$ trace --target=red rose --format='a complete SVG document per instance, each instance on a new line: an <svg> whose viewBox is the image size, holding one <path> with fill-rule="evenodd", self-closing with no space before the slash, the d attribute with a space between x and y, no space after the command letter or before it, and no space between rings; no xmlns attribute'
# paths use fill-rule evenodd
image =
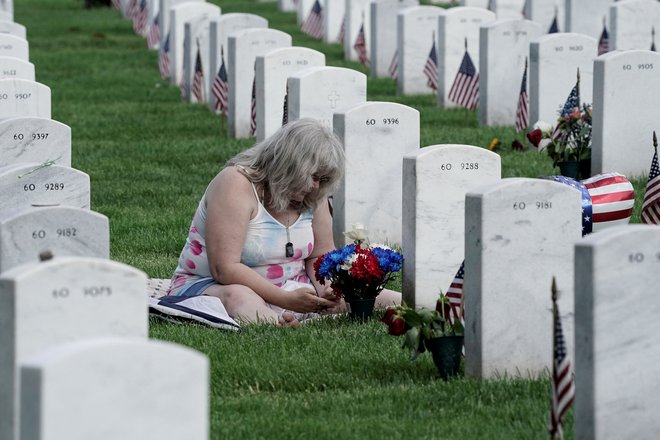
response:
<svg viewBox="0 0 660 440"><path fill-rule="evenodd" d="M388 327L388 334L395 336L400 336L405 334L409 328L405 321L401 316L395 315L391 322L391 323Z"/></svg>
<svg viewBox="0 0 660 440"><path fill-rule="evenodd" d="M389 325L391 322L393 318L397 313L397 310L394 308L390 308L386 309L385 313L382 319L381 320L382 322Z"/></svg>
<svg viewBox="0 0 660 440"><path fill-rule="evenodd" d="M542 139L542 131L539 129L535 129L527 134L527 137L532 144L537 148L539 144Z"/></svg>
<svg viewBox="0 0 660 440"><path fill-rule="evenodd" d="M524 147L522 143L518 140L514 140L512 143L512 149L515 151L523 151L524 149Z"/></svg>

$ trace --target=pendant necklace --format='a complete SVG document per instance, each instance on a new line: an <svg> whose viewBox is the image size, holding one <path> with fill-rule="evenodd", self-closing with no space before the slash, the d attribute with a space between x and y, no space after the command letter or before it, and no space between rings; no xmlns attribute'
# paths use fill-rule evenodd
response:
<svg viewBox="0 0 660 440"><path fill-rule="evenodd" d="M285 246L285 256L288 258L293 257L294 253L293 245L290 239L290 234L289 230L290 224L290 218L288 213L287 215L287 224L286 228L287 242Z"/></svg>

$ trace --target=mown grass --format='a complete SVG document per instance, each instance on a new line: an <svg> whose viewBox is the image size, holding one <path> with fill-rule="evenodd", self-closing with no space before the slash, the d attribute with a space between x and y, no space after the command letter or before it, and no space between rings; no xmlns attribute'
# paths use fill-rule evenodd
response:
<svg viewBox="0 0 660 440"><path fill-rule="evenodd" d="M404 438L527 439L545 437L551 387L547 377L482 381L464 379L445 382L435 379L435 368L427 355L412 363L400 348L401 340L387 336L385 326L375 321L360 326L342 318L309 324L297 330L283 330L265 326L245 326L240 333L223 332L199 326L183 326L151 321L151 336L189 346L208 355L211 367L211 406L212 438ZM36 65L37 80L51 87L53 118L72 127L74 167L91 175L93 209L110 217L112 258L139 268L152 277L169 278L174 267L193 213L208 182L227 159L253 142L228 138L222 121L203 106L182 103L178 89L159 79L156 52L146 50L144 40L134 35L130 24L110 8L83 9L83 0L23 0L15 3L15 19L27 27L32 61ZM517 137L512 127L478 127L475 113L438 109L432 96L396 97L394 80L369 78L368 100L400 102L421 111L421 144L461 143L486 147L494 137L500 138L503 177L557 175L546 155L511 151L511 141ZM329 64L365 71L356 63L344 61L339 44L326 45L302 35L296 27L294 14L277 12L275 3L261 3L254 0L213 0L227 12L252 12L268 17L271 26L292 34L295 45L309 46L325 53ZM633 221L638 222L645 181L635 180L637 199ZM566 416L566 433L571 437L572 411ZM157 374L167 377L167 364Z"/></svg>

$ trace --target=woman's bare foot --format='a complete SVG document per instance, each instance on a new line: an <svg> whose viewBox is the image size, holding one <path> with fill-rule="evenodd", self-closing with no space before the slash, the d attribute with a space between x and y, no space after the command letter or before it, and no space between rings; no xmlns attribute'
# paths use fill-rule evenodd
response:
<svg viewBox="0 0 660 440"><path fill-rule="evenodd" d="M300 321L295 317L293 313L288 311L284 311L278 318L278 327L290 327L294 328L299 327Z"/></svg>

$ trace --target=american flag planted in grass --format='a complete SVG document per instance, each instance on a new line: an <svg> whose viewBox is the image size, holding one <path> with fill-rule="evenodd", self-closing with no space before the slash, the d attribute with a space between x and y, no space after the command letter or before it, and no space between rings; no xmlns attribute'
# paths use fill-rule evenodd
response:
<svg viewBox="0 0 660 440"><path fill-rule="evenodd" d="M199 47L198 48L196 58L194 74L192 81L192 93L198 103L202 103L204 100L204 91L203 86L204 78L202 64L201 59L201 55Z"/></svg>
<svg viewBox="0 0 660 440"><path fill-rule="evenodd" d="M301 30L304 33L314 38L319 39L323 38L323 23L322 8L318 0L316 0L309 14L302 25Z"/></svg>
<svg viewBox="0 0 660 440"><path fill-rule="evenodd" d="M583 236L592 232L596 232L610 226L628 223L632 214L635 198L633 186L626 177L618 173L606 173L597 175L582 181L563 176L551 176L552 180L571 186L581 191L582 195L582 232Z"/></svg>
<svg viewBox="0 0 660 440"><path fill-rule="evenodd" d="M212 85L212 93L216 99L215 110L227 115L228 107L228 79L227 72L224 60L224 53L221 48L221 65Z"/></svg>

